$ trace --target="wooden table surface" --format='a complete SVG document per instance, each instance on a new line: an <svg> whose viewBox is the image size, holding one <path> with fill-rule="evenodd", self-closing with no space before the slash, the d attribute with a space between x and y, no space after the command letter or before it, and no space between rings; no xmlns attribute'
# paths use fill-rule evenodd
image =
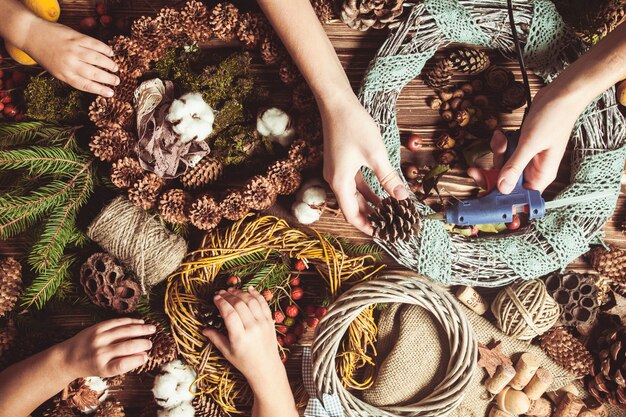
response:
<svg viewBox="0 0 626 417"><path fill-rule="evenodd" d="M437 127L439 120L438 113L426 107L426 99L434 93L417 78L405 88L398 102L398 121L402 136L416 131L425 138L424 146L420 152L412 154L403 149L403 161L413 160L418 166L433 165L435 150L433 139L443 129ZM369 62L387 35L383 30L362 33L351 30L338 21L324 26L355 89L357 89ZM152 377L148 375L129 376L116 395L128 408L127 416L134 416L144 403L151 398ZM259 83L268 87L272 91L271 100L277 104L285 103L289 96L288 89L282 86L277 74L277 69L262 65L259 58L255 57L254 71ZM368 241L367 237L341 219L327 212L314 226L318 230L346 237L358 241ZM116 13L134 18L142 15L153 14L164 5L182 3L170 1L127 0L115 7ZM621 223L626 217L626 199L624 195L625 176L623 176L622 189L617 209L612 219L604 229L607 241L626 247L626 237L620 230ZM61 0L63 23L74 25L93 10L95 0ZM468 197L473 188L471 182L458 167L443 178L440 184L448 192L460 198ZM76 329L90 325L91 319L79 310L75 313L59 315L54 319L60 327ZM556 181L547 192L548 198L568 183L569 176L568 165L565 161ZM502 127L516 129L521 122L522 110L502 117ZM295 221L289 213L289 200L280 201L271 211L282 215L295 225ZM496 52L490 52L493 61L512 69L521 81L516 62L506 61ZM0 251L10 255L20 250L20 245L5 241L0 247ZM570 265L573 270L588 270L588 264L580 257ZM531 79L533 90L537 90L542 84L534 75ZM291 374L297 375L298 363L290 363L288 367Z"/></svg>

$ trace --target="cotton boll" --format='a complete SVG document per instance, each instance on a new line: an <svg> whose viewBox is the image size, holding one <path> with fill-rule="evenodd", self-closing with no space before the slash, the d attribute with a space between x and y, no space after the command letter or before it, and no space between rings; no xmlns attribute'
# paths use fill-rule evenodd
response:
<svg viewBox="0 0 626 417"><path fill-rule="evenodd" d="M282 110L275 107L272 107L260 113L257 118L257 130L262 136L267 137L270 141L278 143L282 146L286 147L292 142L295 135L295 129L291 128L291 119L289 115Z"/></svg>
<svg viewBox="0 0 626 417"><path fill-rule="evenodd" d="M320 187L325 188L326 186L325 182L322 180L318 178L313 178L304 182L300 187L295 196L295 200L298 201L303 201L303 195L305 191L309 188L314 187Z"/></svg>
<svg viewBox="0 0 626 417"><path fill-rule="evenodd" d="M164 408L172 408L184 402L189 402L193 400L194 396L193 394L196 390L194 383L196 376L195 371L190 367L184 364L179 360L174 360L163 367L159 375L155 378L154 382L153 393L157 404Z"/></svg>
<svg viewBox="0 0 626 417"><path fill-rule="evenodd" d="M292 206L292 210L293 214L301 224L306 225L311 224L319 220L321 216L321 211L313 208L307 204L300 201L296 201Z"/></svg>
<svg viewBox="0 0 626 417"><path fill-rule="evenodd" d="M107 382L103 379L97 376L83 378L84 382L82 384L98 394L98 400L101 404L108 396L108 386ZM93 413L98 407L98 405L91 407L85 407L80 410L82 413L89 414Z"/></svg>
<svg viewBox="0 0 626 417"><path fill-rule="evenodd" d="M326 192L325 188L318 186L313 186L304 190L302 194L302 201L307 204L313 206L318 206L324 204L326 201Z"/></svg>
<svg viewBox="0 0 626 417"><path fill-rule="evenodd" d="M195 417L195 408L191 402L184 402L172 408L160 410L157 411L157 417Z"/></svg>
<svg viewBox="0 0 626 417"><path fill-rule="evenodd" d="M173 101L169 108L166 120L172 124L172 130L179 135L182 142L186 143L193 140L198 141L203 141L207 139L212 132L215 115L213 110L203 99L201 93L188 93L178 99Z"/></svg>

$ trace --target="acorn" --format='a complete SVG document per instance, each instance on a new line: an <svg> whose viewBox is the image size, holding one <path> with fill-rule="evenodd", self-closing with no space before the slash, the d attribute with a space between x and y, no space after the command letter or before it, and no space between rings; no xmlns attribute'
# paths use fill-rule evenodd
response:
<svg viewBox="0 0 626 417"><path fill-rule="evenodd" d="M453 150L447 150L443 152L437 158L439 163L443 165L450 165L456 162L458 158L457 153Z"/></svg>
<svg viewBox="0 0 626 417"><path fill-rule="evenodd" d="M433 97L428 100L428 105L431 109L436 110L440 109L441 106L443 102L440 98L436 97Z"/></svg>
<svg viewBox="0 0 626 417"><path fill-rule="evenodd" d="M454 98L463 98L465 95L464 91L462 89L458 88L452 92Z"/></svg>
<svg viewBox="0 0 626 417"><path fill-rule="evenodd" d="M487 107L489 103L487 96L483 95L478 95L474 97L473 101L474 105L478 106L479 107Z"/></svg>
<svg viewBox="0 0 626 417"><path fill-rule="evenodd" d="M438 92L439 98L443 101L441 102L446 102L453 98L453 94L452 91L448 90L441 90Z"/></svg>
<svg viewBox="0 0 626 417"><path fill-rule="evenodd" d="M491 114L484 119L483 123L485 124L486 128L492 131L496 129L497 128L499 123L497 118L495 115Z"/></svg>
<svg viewBox="0 0 626 417"><path fill-rule="evenodd" d="M447 102L443 102L439 110L442 111L449 110L451 109L450 102L451 101L445 101Z"/></svg>
<svg viewBox="0 0 626 417"><path fill-rule="evenodd" d="M473 88L471 83L465 83L461 85L460 88L464 93L465 95L469 95L473 94L474 88Z"/></svg>
<svg viewBox="0 0 626 417"><path fill-rule="evenodd" d="M471 107L472 105L472 101L468 99L463 99L459 107L461 110L465 110Z"/></svg>
<svg viewBox="0 0 626 417"><path fill-rule="evenodd" d="M454 148L456 144L456 142L454 138L447 133L444 133L437 139L436 143L436 147L441 150L446 150Z"/></svg>
<svg viewBox="0 0 626 417"><path fill-rule="evenodd" d="M463 99L458 97L456 97L449 101L451 110L457 110L460 108L461 104L463 101Z"/></svg>
<svg viewBox="0 0 626 417"><path fill-rule="evenodd" d="M460 110L456 112L454 121L455 120L458 124L459 126L464 127L470 124L471 118L470 112L467 110Z"/></svg>
<svg viewBox="0 0 626 417"><path fill-rule="evenodd" d="M480 79L475 79L470 82L474 93L480 93L484 88L484 84L482 80Z"/></svg>
<svg viewBox="0 0 626 417"><path fill-rule="evenodd" d="M441 117L444 121L449 122L453 120L454 119L454 115L452 111L448 110L446 110L441 113Z"/></svg>

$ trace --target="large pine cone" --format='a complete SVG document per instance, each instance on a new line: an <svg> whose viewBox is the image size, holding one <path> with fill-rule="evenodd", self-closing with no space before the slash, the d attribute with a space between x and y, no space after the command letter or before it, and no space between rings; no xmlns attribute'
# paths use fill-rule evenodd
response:
<svg viewBox="0 0 626 417"><path fill-rule="evenodd" d="M573 336L563 327L557 327L550 330L540 337L540 343L542 348L548 355L552 359L566 369L578 376L584 376L590 374L593 369L594 360L591 354L580 341Z"/></svg>
<svg viewBox="0 0 626 417"><path fill-rule="evenodd" d="M82 415L82 413L80 413L72 407L64 402L57 398L54 400L52 405L48 409L43 412L43 417L76 417Z"/></svg>
<svg viewBox="0 0 626 417"><path fill-rule="evenodd" d="M311 0L311 3L316 14L321 23L327 23L336 18L337 14L338 16L336 1L334 0Z"/></svg>
<svg viewBox="0 0 626 417"><path fill-rule="evenodd" d="M492 65L483 72L484 83L488 90L495 93L500 93L504 91L511 83L515 81L514 74L510 70L496 65Z"/></svg>
<svg viewBox="0 0 626 417"><path fill-rule="evenodd" d="M275 32L271 31L262 38L260 46L260 53L261 57L265 64L270 65L274 65L279 63L287 54L286 50L280 39L278 37Z"/></svg>
<svg viewBox="0 0 626 417"><path fill-rule="evenodd" d="M210 156L202 159L197 165L190 169L189 169L179 178L182 185L187 189L193 190L194 189L202 188L214 182L221 177L223 170L223 164L221 160Z"/></svg>
<svg viewBox="0 0 626 417"><path fill-rule="evenodd" d="M227 415L219 405L215 401L210 395L198 395L193 399L193 404L196 411L196 417L226 417Z"/></svg>
<svg viewBox="0 0 626 417"><path fill-rule="evenodd" d="M133 371L137 373L149 372L160 367L165 364L173 360L177 357L177 350L176 343L172 336L167 332L161 324L155 321L147 319L144 323L153 325L156 327L156 331L147 338L152 342L152 346L148 353L148 360L139 368Z"/></svg>
<svg viewBox="0 0 626 417"><path fill-rule="evenodd" d="M119 188L126 189L130 188L131 186L142 178L144 174L144 170L136 159L128 157L124 157L113 164L110 178L112 183Z"/></svg>
<svg viewBox="0 0 626 417"><path fill-rule="evenodd" d="M137 303L142 295L142 291L139 284L131 278L125 276L124 269L115 258L106 253L95 253L88 258L86 262L82 265L80 273L80 281L86 293L93 303L99 306L112 309L119 313L128 313L134 311Z"/></svg>
<svg viewBox="0 0 626 417"><path fill-rule="evenodd" d="M180 13L185 34L189 35L193 41L200 43L205 43L211 39L212 33L208 18L209 13L205 5L201 1L193 0L187 3Z"/></svg>
<svg viewBox="0 0 626 417"><path fill-rule="evenodd" d="M8 320L5 326L0 327L0 357L2 357L11 347L17 335L17 331L14 324L13 320Z"/></svg>
<svg viewBox="0 0 626 417"><path fill-rule="evenodd" d="M273 205L277 197L277 192L272 182L264 176L255 176L247 183L243 195L245 204L252 209L261 211L267 209Z"/></svg>
<svg viewBox="0 0 626 417"><path fill-rule="evenodd" d="M614 245L609 245L610 250L607 250L600 246L596 247L589 252L587 256L593 268L609 279L612 288L621 295L626 296L626 251L619 248Z"/></svg>
<svg viewBox="0 0 626 417"><path fill-rule="evenodd" d="M219 209L225 219L236 221L241 219L246 216L250 209L244 200L242 193L238 191L234 191L229 194L224 198L220 204Z"/></svg>
<svg viewBox="0 0 626 417"><path fill-rule="evenodd" d="M93 101L89 108L89 118L98 128L122 128L127 127L130 122L132 122L133 110L131 103L120 101L114 97L106 98L100 96L95 100Z"/></svg>
<svg viewBox="0 0 626 417"><path fill-rule="evenodd" d="M380 29L390 26L391 27L395 26L400 19L403 11L403 0L344 0L341 12L341 18L343 22L353 29L364 31L371 28Z"/></svg>
<svg viewBox="0 0 626 417"><path fill-rule="evenodd" d="M448 57L452 65L455 70L471 74L476 74L485 70L490 64L490 60L486 53L474 48L460 48L451 51L448 55Z"/></svg>
<svg viewBox="0 0 626 417"><path fill-rule="evenodd" d="M107 128L98 131L92 138L89 144L89 147L93 154L102 161L111 162L123 158L129 154L131 149L131 143L133 139L127 131L119 128Z"/></svg>
<svg viewBox="0 0 626 417"><path fill-rule="evenodd" d="M156 206L160 192L165 184L164 179L153 173L149 173L135 183L128 193L129 199L133 205L148 210L153 208Z"/></svg>
<svg viewBox="0 0 626 417"><path fill-rule="evenodd" d="M301 181L301 174L290 161L280 160L282 161L277 161L268 168L267 175L268 179L272 182L276 190L279 195L288 195L294 193L300 185Z"/></svg>
<svg viewBox="0 0 626 417"><path fill-rule="evenodd" d="M210 230L217 226L221 220L222 216L219 205L214 199L207 195L201 195L192 205L189 214L189 218L192 224L197 228L201 230Z"/></svg>
<svg viewBox="0 0 626 417"><path fill-rule="evenodd" d="M517 81L513 81L502 93L499 101L501 106L503 110L510 112L521 107L525 105L527 101L526 88L524 84Z"/></svg>
<svg viewBox="0 0 626 417"><path fill-rule="evenodd" d="M238 27L239 11L232 3L218 3L211 11L209 18L209 23L215 37L222 40L231 40L235 35Z"/></svg>
<svg viewBox="0 0 626 417"><path fill-rule="evenodd" d="M268 23L263 15L259 13L248 12L243 14L239 20L239 25L237 29L237 37L247 48L254 48L258 46L261 40L261 37L265 34L268 29Z"/></svg>
<svg viewBox="0 0 626 417"><path fill-rule="evenodd" d="M607 402L620 408L626 410L626 327L623 326L617 329L606 331L597 341L594 351L596 355L596 360L592 375L586 379L586 385L589 392L600 402Z"/></svg>
<svg viewBox="0 0 626 417"><path fill-rule="evenodd" d="M192 201L190 195L182 189L172 189L167 191L161 196L158 207L160 216L167 222L174 224L178 224L185 223L188 219L187 214Z"/></svg>
<svg viewBox="0 0 626 417"><path fill-rule="evenodd" d="M423 74L423 79L428 86L434 89L439 89L444 87L448 85L452 77L453 73L453 67L451 61L448 59L439 59L435 64L433 68Z"/></svg>
<svg viewBox="0 0 626 417"><path fill-rule="evenodd" d="M387 197L381 203L379 207L370 215L369 219L374 229L374 237L391 242L408 240L410 237L419 232L420 226L420 217L414 204L410 199L398 200L392 197Z"/></svg>
<svg viewBox="0 0 626 417"><path fill-rule="evenodd" d="M16 302L22 286L22 271L20 263L12 257L9 257L0 259L0 318L8 312L12 310Z"/></svg>

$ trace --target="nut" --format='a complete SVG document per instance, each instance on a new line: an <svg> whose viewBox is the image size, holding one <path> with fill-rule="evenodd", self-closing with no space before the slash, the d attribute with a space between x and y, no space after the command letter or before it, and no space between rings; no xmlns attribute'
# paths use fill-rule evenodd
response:
<svg viewBox="0 0 626 417"><path fill-rule="evenodd" d="M438 156L438 162L443 165L450 165L454 163L459 158L454 150L447 150L443 152Z"/></svg>
<svg viewBox="0 0 626 417"><path fill-rule="evenodd" d="M439 110L441 111L450 110L451 106L449 101L445 101L447 102L443 102Z"/></svg>
<svg viewBox="0 0 626 417"><path fill-rule="evenodd" d="M462 89L458 88L452 92L453 96L453 97L458 98L463 98L465 95L464 91Z"/></svg>
<svg viewBox="0 0 626 417"><path fill-rule="evenodd" d="M465 99L461 102L460 109L464 110L469 108L472 104L472 101L468 99Z"/></svg>
<svg viewBox="0 0 626 417"><path fill-rule="evenodd" d="M440 109L443 102L440 98L436 97L433 97L428 100L428 104L430 108L434 110L438 110Z"/></svg>
<svg viewBox="0 0 626 417"><path fill-rule="evenodd" d="M444 102L446 102L453 98L453 94L452 93L450 90L440 90L438 93L440 99Z"/></svg>
<svg viewBox="0 0 626 417"><path fill-rule="evenodd" d="M465 95L469 95L473 94L474 89L471 83L465 83L461 85L460 88L464 93Z"/></svg>
<svg viewBox="0 0 626 417"><path fill-rule="evenodd" d="M441 113L441 117L444 121L449 122L453 120L454 119L454 115L451 110L446 110Z"/></svg>
<svg viewBox="0 0 626 417"><path fill-rule="evenodd" d="M489 130L493 131L494 130L498 127L499 122L496 116L492 114L491 114L487 116L486 116L484 120L485 127Z"/></svg>
<svg viewBox="0 0 626 417"><path fill-rule="evenodd" d="M447 150L452 149L456 145L456 141L453 137L446 133L443 133L436 141L436 147L441 150Z"/></svg>
<svg viewBox="0 0 626 417"><path fill-rule="evenodd" d="M449 101L450 107L453 110L458 110L464 100L458 97L456 97Z"/></svg>
<svg viewBox="0 0 626 417"><path fill-rule="evenodd" d="M467 126L470 122L471 120L471 116L468 110L461 110L456 113L455 117L455 121L457 122L459 126L463 127Z"/></svg>
<svg viewBox="0 0 626 417"><path fill-rule="evenodd" d="M487 96L483 95L478 95L474 97L474 104L479 107L487 107L489 103Z"/></svg>
<svg viewBox="0 0 626 417"><path fill-rule="evenodd" d="M471 81L471 85L475 94L478 93L479 93L483 90L484 86L484 84L482 80L480 79L475 79Z"/></svg>

